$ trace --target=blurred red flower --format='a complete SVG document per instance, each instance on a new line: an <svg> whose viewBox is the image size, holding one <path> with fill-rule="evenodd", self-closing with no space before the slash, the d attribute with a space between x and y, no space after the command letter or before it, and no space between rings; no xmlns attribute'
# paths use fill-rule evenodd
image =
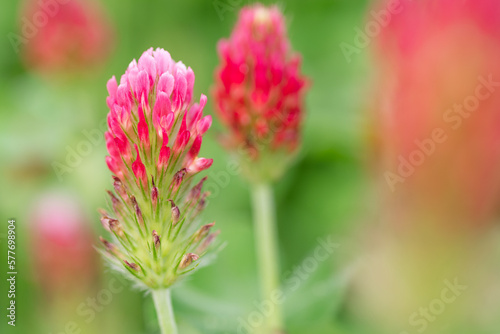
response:
<svg viewBox="0 0 500 334"><path fill-rule="evenodd" d="M94 284L99 268L95 251L92 246L95 241L89 222L86 218L78 201L62 192L45 193L35 204L31 212L31 224L29 228L31 245L31 256L36 273L37 280L49 298L59 298L87 291Z"/></svg>
<svg viewBox="0 0 500 334"><path fill-rule="evenodd" d="M22 11L22 28L24 49L23 50L23 57L28 66L42 72L69 71L86 69L90 66L99 64L105 60L111 49L113 35L111 25L102 8L96 2L79 0L29 0L25 5Z"/></svg>
<svg viewBox="0 0 500 334"><path fill-rule="evenodd" d="M302 100L307 81L300 71L300 56L292 51L287 35L284 17L277 7L268 7L259 4L241 9L238 21L229 39L219 41L218 50L221 63L216 72L216 85L214 91L216 102L216 109L221 119L231 131L230 144L234 147L243 142L253 146L258 141L271 136L270 146L274 148L285 148L292 151L297 147L300 135L299 129L303 115Z"/></svg>
<svg viewBox="0 0 500 334"><path fill-rule="evenodd" d="M493 0L421 0L417 1L401 0L397 14L393 14L377 38L378 61L381 66L380 74L379 101L380 138L385 158L385 178L399 203L412 206L411 212L423 218L428 214L438 219L443 218L454 226L465 225L477 225L490 221L495 211L500 188L500 67L500 2ZM383 6L388 6L395 1L382 1Z"/></svg>

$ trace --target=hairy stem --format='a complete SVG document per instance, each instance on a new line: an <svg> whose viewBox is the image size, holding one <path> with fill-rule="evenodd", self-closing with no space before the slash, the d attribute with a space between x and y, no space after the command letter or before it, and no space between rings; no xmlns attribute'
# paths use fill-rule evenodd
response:
<svg viewBox="0 0 500 334"><path fill-rule="evenodd" d="M260 278L261 294L262 301L268 301L273 304L272 310L266 318L266 322L265 327L266 333L282 333L284 328L282 312L280 303L276 303L273 296L277 294L280 290L279 267L278 245L275 212L275 207L272 189L269 184L263 183L252 186L252 193L254 217L254 222L257 258Z"/></svg>
<svg viewBox="0 0 500 334"><path fill-rule="evenodd" d="M158 318L161 334L177 334L177 327L175 322L171 300L170 289L163 289L161 290L152 290L152 295Z"/></svg>

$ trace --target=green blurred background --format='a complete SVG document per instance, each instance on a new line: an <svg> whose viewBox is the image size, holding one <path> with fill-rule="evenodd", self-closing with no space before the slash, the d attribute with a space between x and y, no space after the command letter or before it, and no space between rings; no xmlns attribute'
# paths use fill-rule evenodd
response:
<svg viewBox="0 0 500 334"><path fill-rule="evenodd" d="M96 235L103 234L96 209L106 206L105 189L111 189L110 174L105 163L106 148L103 140L91 150L74 169L58 178L52 167L54 161L65 163L68 146L74 149L85 138L84 131L101 130L108 110L106 104L106 81L113 75L120 76L133 58L137 59L148 47L160 47L169 51L174 59L192 67L196 75L195 96L209 93L217 63L216 42L229 35L240 8L251 1L223 0L224 12L219 12L212 0L158 1L107 0L101 1L115 29L114 48L105 64L79 74L48 78L28 70L5 36L0 42L0 142L1 164L0 209L2 221L0 225L0 270L5 277L7 220L14 217L17 222L17 327L7 326L3 310L0 332L33 333L73 333L65 327L70 321L76 323L81 333L158 333L152 301L125 282L123 291L115 294L89 324L75 310L85 299L67 302L54 321L45 317L47 306L35 278L30 247L30 209L36 200L51 189L65 189L79 198ZM351 333L351 325L343 310L351 265L356 262L357 237L367 211L368 181L364 169L367 150L364 139L365 126L364 113L369 77L365 53L357 54L350 63L346 61L339 46L340 42L352 42L355 27L361 25L367 5L366 0L278 1L287 18L292 47L303 55L303 72L312 79L312 87L307 95L303 147L296 163L276 187L281 261L281 272L286 273L312 254L320 237L331 236L341 247L305 279L297 290L290 293L285 303L287 327L291 333ZM222 128L216 119L200 154L214 159L207 184L220 190L212 196L204 214L207 220L215 220L222 233L220 237L226 244L211 266L201 269L173 291L173 302L181 333L235 333L240 317L244 318L254 310L258 294L249 191L245 182L237 176L217 181L219 173L227 168L228 156L216 142L216 135ZM0 36L18 31L21 2L8 0L3 3L0 15ZM101 289L107 288L116 275L101 267L102 276L91 297L96 297ZM1 309L7 307L6 282L3 278L0 283ZM214 115L210 98L205 113Z"/></svg>

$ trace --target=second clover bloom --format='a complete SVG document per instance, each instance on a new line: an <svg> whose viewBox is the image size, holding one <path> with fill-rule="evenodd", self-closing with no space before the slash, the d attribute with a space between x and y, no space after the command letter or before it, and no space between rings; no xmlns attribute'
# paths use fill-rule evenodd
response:
<svg viewBox="0 0 500 334"><path fill-rule="evenodd" d="M230 150L239 154L239 158L246 161L241 165L249 178L261 181L268 181L280 176L289 159L297 149L300 143L300 130L303 117L303 97L307 81L300 71L301 60L299 55L292 52L287 35L284 17L276 6L268 7L258 4L241 9L238 21L229 39L221 40L218 45L220 64L216 71L216 81L213 93L217 114L228 129L229 133L223 137L223 144Z"/></svg>
<svg viewBox="0 0 500 334"><path fill-rule="evenodd" d="M207 99L203 94L198 103L192 103L195 75L191 68L173 60L168 52L162 49L148 49L137 61L133 60L118 83L114 77L109 80L107 86L109 94L107 102L109 108L108 121L109 129L105 135L109 156L105 159L113 175L114 192L109 192L113 213L102 211L101 223L112 235L112 242L102 239L106 257L121 270L127 272L144 286L154 289L168 288L181 276L195 267L216 235L210 231L213 224L200 225L198 216L205 206L207 193L201 191L206 177L194 185L195 176L212 165L212 159L198 157L204 134L211 125L211 117L202 115Z"/></svg>

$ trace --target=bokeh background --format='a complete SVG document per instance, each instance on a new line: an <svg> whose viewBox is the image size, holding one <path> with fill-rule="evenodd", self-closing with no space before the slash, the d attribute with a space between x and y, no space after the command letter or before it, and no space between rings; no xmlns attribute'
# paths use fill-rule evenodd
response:
<svg viewBox="0 0 500 334"><path fill-rule="evenodd" d="M111 189L111 178L104 159L106 152L103 134L107 112L106 100L106 81L113 75L121 76L130 61L150 47L160 47L169 51L174 59L192 67L196 75L195 95L209 94L217 62L216 45L218 40L229 35L240 8L254 1L236 0L139 1L129 0L94 0L102 16L106 35L103 42L96 42L97 58L89 66L58 69L33 64L28 51L37 37L27 39L18 52L12 42L12 34L22 35L21 29L27 1L10 1L3 2L0 14L0 173L0 254L1 333L159 333L152 301L104 266L92 248L103 231L96 208L106 207L105 189ZM306 117L303 129L303 147L294 165L275 187L282 273L288 274L304 264L322 240L330 238L339 246L330 256L301 278L297 288L288 292L285 305L287 329L292 333L418 333L417 328L403 316L401 331L390 331L382 324L384 316L391 319L391 301L397 298L392 280L398 271L372 277L369 270L360 279L374 283L378 294L359 281L359 267L371 239L367 235L379 235L378 216L380 171L372 166L378 151L373 129L374 74L379 70L370 63L370 47L364 47L347 59L340 45L353 42L359 27L363 27L369 6L368 0L282 0L278 3L287 18L291 43L303 57L303 71L313 82L306 98ZM213 192L204 216L217 222L225 247L210 266L201 269L173 290L173 302L180 333L237 333L242 320L255 311L258 293L249 189L241 177L225 173L229 158L217 142L217 135L223 128L215 117L200 155L214 159L206 186ZM7 220L16 219L17 320L15 329L6 324L7 290ZM457 318L447 317L427 333L444 333ZM75 47L74 59L95 46L91 42ZM482 293L498 301L498 284ZM375 320L366 314L378 307L378 298L390 300L382 303ZM398 248L388 247L377 255L398 253ZM210 99L205 111L214 116L213 105ZM467 333L475 333L473 324L462 328ZM412 291L414 295L425 289L415 284ZM432 254L423 252L423 267ZM417 302L408 308L417 311L422 304ZM358 315L359 301L367 310ZM410 257L401 267L412 266ZM377 272L387 273L382 263ZM365 291L365 298L358 298L359 291ZM490 273L488 284L497 276ZM440 278L453 281L453 275ZM497 304L482 304L485 309ZM401 300L412 300L406 294Z"/></svg>
<svg viewBox="0 0 500 334"><path fill-rule="evenodd" d="M40 71L23 61L23 46L17 54L6 35L10 33L20 34L23 2L6 1L1 12L0 95L1 198L0 211L4 226L0 232L2 254L6 254L6 226L8 217L17 220L17 323L15 333L65 333L67 324L73 322L85 333L154 333L158 331L152 301L122 280L123 291L113 294L111 302L102 294L106 306L98 304L94 319L87 323L88 314L80 315L77 308L119 278L97 261L99 267L92 277L94 284L86 288L75 280L74 290L88 290L73 294L65 291L63 307L56 301L48 301L39 277L51 272L56 264L49 261L46 266L36 266L36 254L49 245L40 242L34 247L33 211L45 196L73 198L81 208L85 222L94 234L93 241L103 232L96 209L107 205L104 189L111 189L110 174L104 160L106 153L104 139L92 145L90 151L59 177L52 164L57 161L65 166L69 151L88 139L84 133L103 132L106 113L106 81L113 75L121 75L130 61L149 47L161 47L195 70L195 94L209 93L217 63L216 42L229 35L240 8L252 1L125 1L105 0L99 2L114 31L109 55L98 64L84 69L56 72ZM331 333L349 270L349 257L356 243L345 238L359 227L366 208L363 168L362 119L363 95L368 82L363 54L348 64L338 46L341 41L352 39L353 27L361 22L366 2L341 0L307 1L278 1L287 17L291 42L294 48L303 55L303 72L312 79L313 84L307 97L303 149L294 166L276 188L283 273L299 264L318 246L317 238L329 235L342 246L316 269L286 301L287 321L292 333ZM200 153L214 159L210 184L215 187L204 217L216 220L226 246L213 263L179 285L172 295L181 333L236 333L239 317L245 318L253 309L258 294L248 187L238 175L217 181L217 175L226 169L228 157L215 140L221 125L216 120ZM52 257L67 257L63 245L54 249ZM2 310L6 303L6 283L1 280ZM1 331L11 332L2 314ZM214 114L210 99L205 112ZM66 213L55 211L53 220ZM83 265L80 258L67 259ZM2 262L3 273L7 263Z"/></svg>

